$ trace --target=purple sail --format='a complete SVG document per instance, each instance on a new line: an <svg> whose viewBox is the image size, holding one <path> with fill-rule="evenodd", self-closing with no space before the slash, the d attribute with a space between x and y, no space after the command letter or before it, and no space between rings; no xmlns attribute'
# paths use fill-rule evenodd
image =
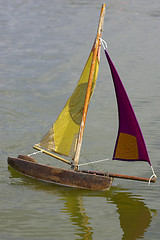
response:
<svg viewBox="0 0 160 240"><path fill-rule="evenodd" d="M113 159L119 160L132 161L146 161L151 165L146 146L143 137L142 133L137 120L134 112L128 97L123 85L117 71L106 50L105 51L105 52L110 68L114 84L117 99L119 118L119 127L118 134L115 146L113 157Z"/></svg>

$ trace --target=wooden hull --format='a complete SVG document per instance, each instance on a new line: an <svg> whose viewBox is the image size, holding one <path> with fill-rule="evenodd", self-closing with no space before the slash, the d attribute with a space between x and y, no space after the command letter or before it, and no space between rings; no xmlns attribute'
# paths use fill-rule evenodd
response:
<svg viewBox="0 0 160 240"><path fill-rule="evenodd" d="M48 166L37 163L36 160L30 157L22 155L19 155L18 158L14 158L8 157L8 164L13 168L19 172L25 175L36 179L66 186L79 188L95 190L108 190L112 184L113 178L105 175L100 174L99 175L97 171L96 174L80 171L67 170L65 169Z"/></svg>

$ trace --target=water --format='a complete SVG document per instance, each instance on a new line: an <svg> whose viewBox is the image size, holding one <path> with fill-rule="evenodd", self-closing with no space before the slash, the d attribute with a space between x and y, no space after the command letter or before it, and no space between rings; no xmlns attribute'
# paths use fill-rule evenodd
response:
<svg viewBox="0 0 160 240"><path fill-rule="evenodd" d="M156 0L146 1L142 0L128 1L117 0L106 2L107 6L105 18L103 38L107 41L109 53L117 68L133 105L145 138L151 160L158 177L156 184L149 186L145 183L121 180L114 180L113 185L108 192L94 192L61 187L39 182L22 176L7 166L7 157L33 152L32 145L38 142L48 130L61 110L76 85L92 45L96 32L101 5L102 1L92 0L74 1L70 0L64 1L38 0L34 1L14 0L0 0L0 50L1 54L0 63L0 149L0 239L4 240L67 239L111 239L115 240L154 239L160 239L160 229L159 178L160 112L159 108L160 76L159 60L160 52L160 34L159 30L160 12L160 2ZM114 90L106 60L102 50L100 68L95 92L90 105L81 154L81 163L106 158L111 158L117 133L117 111ZM143 162L130 164L116 161L109 161L95 166L91 164L90 168L119 173L150 177L151 172L148 164ZM37 157L40 162L63 166L50 158L41 155Z"/></svg>

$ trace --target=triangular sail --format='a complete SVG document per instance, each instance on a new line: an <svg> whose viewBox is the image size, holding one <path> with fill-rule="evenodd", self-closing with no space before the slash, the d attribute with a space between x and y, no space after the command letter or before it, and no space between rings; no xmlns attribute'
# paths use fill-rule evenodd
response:
<svg viewBox="0 0 160 240"><path fill-rule="evenodd" d="M105 52L110 68L114 84L117 100L119 116L119 127L117 139L114 152L113 159L119 160L134 161L147 161L151 166L151 164L146 147L139 125L132 107L126 92L116 69L108 54L106 50L105 51Z"/></svg>
<svg viewBox="0 0 160 240"><path fill-rule="evenodd" d="M95 46L95 42L94 44L81 76L77 86L70 98L68 100L62 111L55 122L52 127L42 139L39 144L35 145L57 153L61 155L68 156L72 158L73 159L74 158L80 126L82 117L85 98L90 71L93 55L93 51ZM99 50L96 59L95 69L93 79L91 94L93 93L96 82L99 66L99 60L100 52Z"/></svg>
<svg viewBox="0 0 160 240"><path fill-rule="evenodd" d="M105 4L103 4L101 10L98 28L97 31L97 35L90 54L81 76L77 86L70 98L68 100L62 111L52 127L42 139L39 144L37 144L33 147L39 150L42 148L44 148L52 152L55 152L61 155L67 156L71 158L74 162L74 167L76 171L79 160L79 156L82 142L82 138L84 130L85 122L86 117L90 99L93 93L98 73L100 56L101 43L99 39L102 34L102 29L105 10Z"/></svg>

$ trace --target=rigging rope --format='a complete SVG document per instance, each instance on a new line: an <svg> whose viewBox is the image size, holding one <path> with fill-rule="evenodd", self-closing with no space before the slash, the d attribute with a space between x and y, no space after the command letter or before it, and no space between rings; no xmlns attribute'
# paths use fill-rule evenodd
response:
<svg viewBox="0 0 160 240"><path fill-rule="evenodd" d="M35 155L39 153L43 153L43 150L41 150L39 151L34 152L32 153L27 155L30 156Z"/></svg>
<svg viewBox="0 0 160 240"><path fill-rule="evenodd" d="M99 38L104 49L105 50L108 48L107 43L101 38Z"/></svg>
<svg viewBox="0 0 160 240"><path fill-rule="evenodd" d="M79 163L78 167L85 165L97 163L104 161L109 161L110 159L109 158L107 159L98 160L91 162L80 164Z"/></svg>
<svg viewBox="0 0 160 240"><path fill-rule="evenodd" d="M152 166L151 167L152 173L153 173L149 180L148 185L150 185L151 180L154 176L155 180L157 177Z"/></svg>

